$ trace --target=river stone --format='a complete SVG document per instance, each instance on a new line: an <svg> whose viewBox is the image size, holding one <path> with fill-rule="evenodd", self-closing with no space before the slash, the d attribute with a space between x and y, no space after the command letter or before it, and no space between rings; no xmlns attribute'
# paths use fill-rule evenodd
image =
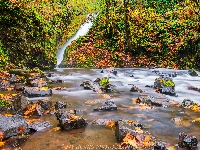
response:
<svg viewBox="0 0 200 150"><path fill-rule="evenodd" d="M108 100L110 101L106 101L103 105L104 106L99 107L94 109L94 111L107 110L107 111L110 110L117 110L117 106L115 105L114 101Z"/></svg>
<svg viewBox="0 0 200 150"><path fill-rule="evenodd" d="M61 128L67 131L75 129L81 128L87 125L87 123L85 119L79 116L77 116L73 115L66 111L67 112L59 111L60 112L56 113L57 121L58 119L61 127Z"/></svg>
<svg viewBox="0 0 200 150"><path fill-rule="evenodd" d="M164 142L157 142L152 146L152 150L167 150L166 145L165 147L166 143Z"/></svg>
<svg viewBox="0 0 200 150"><path fill-rule="evenodd" d="M3 138L3 140L10 137L17 135L28 133L30 131L28 127L27 121L21 116L17 115L13 115L15 116L0 116L0 134L2 134Z"/></svg>
<svg viewBox="0 0 200 150"><path fill-rule="evenodd" d="M118 122L117 120L115 131L115 136L118 141L122 142L127 133L131 133L132 135L136 135L135 126L131 124L124 120L119 120Z"/></svg>
<svg viewBox="0 0 200 150"><path fill-rule="evenodd" d="M22 83L15 83L14 88L14 90L18 92L22 92L24 89L24 84Z"/></svg>
<svg viewBox="0 0 200 150"><path fill-rule="evenodd" d="M54 106L56 110L61 110L59 109L67 108L68 104L65 102L59 101L55 103Z"/></svg>
<svg viewBox="0 0 200 150"><path fill-rule="evenodd" d="M20 110L24 110L30 102L29 101L25 96L19 95L15 97L12 103L13 105L13 109L16 111Z"/></svg>
<svg viewBox="0 0 200 150"><path fill-rule="evenodd" d="M162 107L163 105L164 104L160 103L154 101L154 97L150 95L146 96L139 96L137 99L137 103L141 103L146 104L149 106L153 106Z"/></svg>
<svg viewBox="0 0 200 150"><path fill-rule="evenodd" d="M48 99L41 99L43 100L38 100L37 103L39 105L45 110L50 110L50 109L52 106L52 101L51 101Z"/></svg>
<svg viewBox="0 0 200 150"><path fill-rule="evenodd" d="M31 124L30 124L28 128L36 131L40 131L51 126L50 122L48 121L44 121L46 122L35 122Z"/></svg>
<svg viewBox="0 0 200 150"><path fill-rule="evenodd" d="M47 96L51 96L52 94L52 90L50 89L42 90L41 88L35 87L25 87L23 93L28 97L38 97Z"/></svg>
<svg viewBox="0 0 200 150"><path fill-rule="evenodd" d="M183 148L187 148L191 150L195 150L197 148L198 142L197 138L194 136L189 136L183 132L180 132L179 135L179 142L178 143L179 147Z"/></svg>
<svg viewBox="0 0 200 150"><path fill-rule="evenodd" d="M8 145L9 145L15 148L16 147L17 147L24 142L31 136L29 135L16 135L18 136L13 136L9 138Z"/></svg>

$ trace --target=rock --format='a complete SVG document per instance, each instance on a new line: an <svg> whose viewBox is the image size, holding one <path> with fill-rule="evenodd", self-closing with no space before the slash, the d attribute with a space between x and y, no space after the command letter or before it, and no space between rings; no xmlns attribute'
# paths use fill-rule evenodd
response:
<svg viewBox="0 0 200 150"><path fill-rule="evenodd" d="M32 103L32 104L27 105L27 107L24 111L24 115L26 116L30 116L34 115L38 116L42 116L44 112L44 110L40 105L36 103Z"/></svg>
<svg viewBox="0 0 200 150"><path fill-rule="evenodd" d="M29 133L30 130L29 130L27 122L23 117L18 115L13 115L15 116L0 116L0 134L2 134L3 140L16 135L21 135L22 133L24 134Z"/></svg>
<svg viewBox="0 0 200 150"><path fill-rule="evenodd" d="M51 96L52 94L52 90L44 87L40 88L36 87L26 87L28 86L24 87L24 91L22 92L26 95L24 96L31 97L36 97Z"/></svg>
<svg viewBox="0 0 200 150"><path fill-rule="evenodd" d="M103 105L102 107L95 108L94 111L106 110L107 111L113 110L117 110L117 106L115 105L113 101L109 100L110 101L106 101Z"/></svg>
<svg viewBox="0 0 200 150"><path fill-rule="evenodd" d="M191 90L197 91L200 92L200 88L195 87L193 86L189 86L188 89Z"/></svg>
<svg viewBox="0 0 200 150"><path fill-rule="evenodd" d="M91 81L87 81L83 82L80 86L84 87L85 90L93 90L93 86Z"/></svg>
<svg viewBox="0 0 200 150"><path fill-rule="evenodd" d="M24 84L22 83L16 83L14 86L14 90L18 92L22 92L24 89Z"/></svg>
<svg viewBox="0 0 200 150"><path fill-rule="evenodd" d="M4 80L0 79L0 90L5 91L7 91L7 88L11 87L10 86L10 82L8 80L4 79L2 79Z"/></svg>
<svg viewBox="0 0 200 150"><path fill-rule="evenodd" d="M112 73L116 76L117 74L117 70L115 68Z"/></svg>
<svg viewBox="0 0 200 150"><path fill-rule="evenodd" d="M15 111L24 110L30 102L29 101L25 96L19 95L15 97L12 103L13 107L13 108Z"/></svg>
<svg viewBox="0 0 200 150"><path fill-rule="evenodd" d="M198 145L198 141L196 137L194 136L189 136L183 132L180 132L179 135L179 142L178 143L179 147L184 148L188 148L192 150L196 149L197 145Z"/></svg>
<svg viewBox="0 0 200 150"><path fill-rule="evenodd" d="M136 134L134 122L133 124L128 122L128 121L122 119L116 122L115 135L115 136L118 141L123 141L123 140L127 133L130 133L135 136Z"/></svg>
<svg viewBox="0 0 200 150"><path fill-rule="evenodd" d="M189 69L188 72L189 75L194 76L198 76L198 75L197 71L193 69Z"/></svg>
<svg viewBox="0 0 200 150"><path fill-rule="evenodd" d="M39 105L45 110L50 110L52 106L52 101L51 101L48 99L41 99L43 100L38 100L37 103Z"/></svg>
<svg viewBox="0 0 200 150"><path fill-rule="evenodd" d="M65 102L59 101L54 104L56 110L61 110L59 109L67 108L68 104Z"/></svg>
<svg viewBox="0 0 200 150"><path fill-rule="evenodd" d="M182 103L182 104L185 108L185 106L190 106L194 104L194 102L188 99L184 99Z"/></svg>
<svg viewBox="0 0 200 150"><path fill-rule="evenodd" d="M155 67L151 65L150 67L149 65L149 69L155 69Z"/></svg>
<svg viewBox="0 0 200 150"><path fill-rule="evenodd" d="M151 96L140 96L136 99L136 103L140 103L147 104L149 106L155 106L162 107L163 105L164 104L153 101L154 97L150 95Z"/></svg>
<svg viewBox="0 0 200 150"><path fill-rule="evenodd" d="M139 88L135 86L134 86L129 90L132 92L138 92L142 93L143 91Z"/></svg>
<svg viewBox="0 0 200 150"><path fill-rule="evenodd" d="M152 147L152 150L167 150L166 145L166 143L164 142L159 142L155 143Z"/></svg>
<svg viewBox="0 0 200 150"><path fill-rule="evenodd" d="M44 121L46 122L35 122L29 125L28 128L35 131L40 131L51 126L50 122L48 121Z"/></svg>
<svg viewBox="0 0 200 150"><path fill-rule="evenodd" d="M156 78L154 84L154 88L158 89L158 91L164 94L175 96L176 95L175 90L175 85L171 78L165 77L161 78Z"/></svg>
<svg viewBox="0 0 200 150"><path fill-rule="evenodd" d="M82 128L82 127L86 126L87 123L85 119L79 116L77 116L73 115L66 111L67 112L59 111L60 112L56 113L57 121L58 119L61 127L61 128L67 131L74 129Z"/></svg>
<svg viewBox="0 0 200 150"><path fill-rule="evenodd" d="M9 145L15 148L16 147L17 147L24 142L31 136L29 135L16 135L18 136L13 136L10 138L9 138L7 146L8 145Z"/></svg>

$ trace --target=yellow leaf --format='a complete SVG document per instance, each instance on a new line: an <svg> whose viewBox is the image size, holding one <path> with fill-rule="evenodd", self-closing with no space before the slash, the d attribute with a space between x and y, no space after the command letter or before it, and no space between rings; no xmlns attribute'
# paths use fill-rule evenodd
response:
<svg viewBox="0 0 200 150"><path fill-rule="evenodd" d="M2 147L5 143L6 142L0 142L0 147Z"/></svg>
<svg viewBox="0 0 200 150"><path fill-rule="evenodd" d="M145 140L144 138L144 142L146 142L150 141L150 135L146 135Z"/></svg>

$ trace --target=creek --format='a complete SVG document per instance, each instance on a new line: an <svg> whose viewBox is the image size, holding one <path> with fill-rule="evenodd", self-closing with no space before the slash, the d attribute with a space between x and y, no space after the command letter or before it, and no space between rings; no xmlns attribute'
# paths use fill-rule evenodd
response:
<svg viewBox="0 0 200 150"><path fill-rule="evenodd" d="M118 73L117 76L110 73L105 69L103 74L100 69L95 69L57 68L53 72L60 75L49 78L53 80L62 80L65 82L54 85L55 87L59 86L66 87L67 91L61 91L53 90L53 95L49 99L55 103L57 101L63 101L73 104L66 109L69 110L79 110L77 114L87 119L88 125L83 128L70 131L56 130L58 126L58 121L54 115L51 116L45 115L40 118L41 121L50 121L51 127L43 131L33 134L26 142L21 145L21 148L25 150L37 150L74 149L116 149L116 144L120 144L116 141L114 129L103 126L92 124L95 119L113 119L117 122L120 118L139 121L137 122L144 124L146 130L160 139L166 142L169 149L181 149L176 147L178 140L178 133L181 132L196 136L199 141L200 139L200 123L199 119L195 121L195 119L200 117L199 112L195 112L187 108L180 107L176 106L184 100L182 99L190 99L195 102L200 103L200 92L188 90L187 87L191 85L200 88L200 77L192 77L187 74L187 70L175 70L159 68L158 71L169 72L176 71L179 75L173 79L178 97L163 95L165 94L156 93L153 88L145 87L145 85L153 85L154 81L158 76L150 69L144 68L116 68ZM91 90L84 90L80 85L83 81L90 80L94 81L96 78L100 78L102 77L110 77L110 83L115 86L114 88L115 92L108 94L118 107L118 110L114 111L97 112L92 110L94 107L101 106L102 102L106 100L105 94L97 93ZM166 104L167 107L155 107L152 109L133 103L133 99L134 99L142 95L152 95L159 101ZM142 93L134 92L130 91L132 85L129 84L133 84L146 92ZM87 103L92 101L98 103Z"/></svg>

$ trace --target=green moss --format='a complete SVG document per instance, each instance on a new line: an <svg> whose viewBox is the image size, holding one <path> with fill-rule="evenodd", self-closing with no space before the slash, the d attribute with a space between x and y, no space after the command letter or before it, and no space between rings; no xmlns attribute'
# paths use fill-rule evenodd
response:
<svg viewBox="0 0 200 150"><path fill-rule="evenodd" d="M170 86L174 87L175 85L175 84L172 80L166 79L161 79L161 82L163 86Z"/></svg>
<svg viewBox="0 0 200 150"><path fill-rule="evenodd" d="M109 82L109 78L105 77L101 79L100 84L102 87L103 88L109 87L108 86Z"/></svg>
<svg viewBox="0 0 200 150"><path fill-rule="evenodd" d="M5 109L12 107L11 106L11 102L7 100L1 99L0 100L0 109L4 108Z"/></svg>

